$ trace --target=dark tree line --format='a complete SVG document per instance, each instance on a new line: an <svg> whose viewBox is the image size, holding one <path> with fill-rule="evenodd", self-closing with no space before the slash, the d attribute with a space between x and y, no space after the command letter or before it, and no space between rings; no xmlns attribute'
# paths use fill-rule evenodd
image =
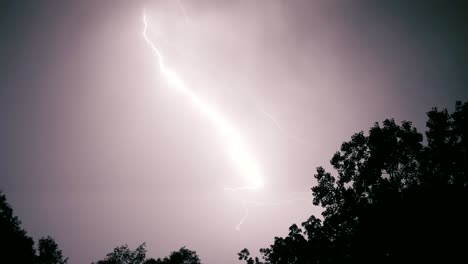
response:
<svg viewBox="0 0 468 264"><path fill-rule="evenodd" d="M49 236L39 239L37 249L34 245L34 241L21 226L21 221L13 214L13 210L6 200L6 196L0 190L0 263L33 264L66 264L69 260L63 256L61 251L54 239ZM144 243L134 250L129 249L127 245L116 247L112 252L108 253L104 259L97 262L96 264L201 264L200 260L196 252L183 247L177 251L172 252L169 256L162 259L146 258L146 244Z"/></svg>
<svg viewBox="0 0 468 264"><path fill-rule="evenodd" d="M11 206L7 203L5 195L0 192L0 263L39 264L66 264L68 259L63 257L62 253L54 239L49 236L47 237L40 238L38 242L37 253L34 244L34 240L28 236L26 231L20 227L21 221L13 213Z"/></svg>
<svg viewBox="0 0 468 264"><path fill-rule="evenodd" d="M195 251L192 251L183 247L177 251L172 252L169 256L162 259L146 258L146 245L147 244L143 243L134 250L129 249L127 245L117 247L111 252L107 254L105 259L104 259L92 264L201 264L200 260L198 256Z"/></svg>
<svg viewBox="0 0 468 264"><path fill-rule="evenodd" d="M314 204L324 208L321 218L312 216L299 227L294 224L289 229L289 234L285 237L275 237L272 245L259 251L262 259L252 258L248 250L244 249L237 255L249 264L258 263L270 264L347 263L420 263L426 262L455 263L468 263L467 251L468 243L468 103L457 102L454 113L434 108L427 114L428 118L425 142L422 135L412 126L411 122L402 122L400 126L392 119L384 121L382 125L376 122L367 135L361 132L352 136L350 141L342 144L341 148L330 161L336 172L335 176L318 166L315 176L318 184L312 188Z"/></svg>

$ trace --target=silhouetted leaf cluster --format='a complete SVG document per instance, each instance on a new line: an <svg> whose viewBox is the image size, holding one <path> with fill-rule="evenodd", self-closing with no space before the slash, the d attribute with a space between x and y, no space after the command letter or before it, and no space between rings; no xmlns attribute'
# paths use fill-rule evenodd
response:
<svg viewBox="0 0 468 264"><path fill-rule="evenodd" d="M17 217L13 215L13 210L6 200L6 196L0 190L0 263L37 264L66 264L69 259L64 257L56 242L49 236L39 239L38 243L37 254L33 239L27 235L26 231L21 228L21 222ZM146 258L146 245L144 242L134 250L129 249L127 245L116 247L112 252L108 253L104 259L95 263L98 264L201 264L200 260L196 252L183 247L177 251L172 252L168 257L161 259Z"/></svg>
<svg viewBox="0 0 468 264"><path fill-rule="evenodd" d="M40 239L38 245L38 254L36 258L36 263L39 264L63 264L67 263L67 259L63 257L62 253L57 244L49 235L48 237Z"/></svg>
<svg viewBox="0 0 468 264"><path fill-rule="evenodd" d="M106 258L97 262L96 264L140 264L144 263L146 256L146 252L145 243L143 243L134 250L129 249L127 244L125 245L114 248L114 250L106 255Z"/></svg>
<svg viewBox="0 0 468 264"><path fill-rule="evenodd" d="M333 156L331 163L338 175L333 175L321 167L317 168L317 172L314 176L317 180L317 185L312 188L314 204L324 208L321 218L312 216L299 227L293 224L287 237L275 237L274 242L269 248L260 249L262 260L251 258L248 250L244 249L237 255L249 264L316 263L405 263L409 261L414 263L433 262L467 262L468 216L466 212L468 208L468 103L457 102L454 113L449 114L447 110L432 109L428 114L426 138L428 144L423 144L423 136L407 121L397 125L393 119L385 120L382 125L375 123L366 136L363 132L353 135L350 141L342 144L340 151Z"/></svg>
<svg viewBox="0 0 468 264"><path fill-rule="evenodd" d="M183 247L177 251L171 252L171 254L163 259L149 259L144 263L147 264L201 264L200 260L198 256L195 251L192 251Z"/></svg>
<svg viewBox="0 0 468 264"><path fill-rule="evenodd" d="M150 258L146 259L146 245L147 244L143 243L134 250L129 249L127 245L120 246L115 248L112 252L107 254L105 259L99 261L94 264L201 264L200 260L198 256L195 251L192 251L183 247L177 251L171 252L171 254L163 259L157 258L159 259Z"/></svg>
<svg viewBox="0 0 468 264"><path fill-rule="evenodd" d="M36 254L36 250L34 246L34 240L27 235L26 231L21 228L21 222L17 217L13 215L13 210L6 200L6 196L0 192L0 263L39 264L67 264L67 258L64 258L61 251L55 241L49 235L48 237L39 239L38 246L38 254Z"/></svg>

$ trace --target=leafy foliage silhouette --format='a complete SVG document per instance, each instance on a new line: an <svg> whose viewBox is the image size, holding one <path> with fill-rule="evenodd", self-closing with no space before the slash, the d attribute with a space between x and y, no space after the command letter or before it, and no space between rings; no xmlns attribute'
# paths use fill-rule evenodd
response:
<svg viewBox="0 0 468 264"><path fill-rule="evenodd" d="M97 262L97 264L140 264L144 262L146 257L146 245L147 244L143 243L134 250L129 249L127 245L117 247L111 252L107 254L105 259Z"/></svg>
<svg viewBox="0 0 468 264"><path fill-rule="evenodd" d="M38 243L38 254L36 258L36 263L39 264L66 264L68 259L63 257L62 252L59 248L56 242L49 236L45 238L41 238Z"/></svg>
<svg viewBox="0 0 468 264"><path fill-rule="evenodd" d="M13 215L13 210L7 202L4 194L0 192L0 257L1 263L9 263L13 262L18 263L33 263L35 256L34 242L32 238L27 235L25 230L20 227L21 222L17 217Z"/></svg>
<svg viewBox="0 0 468 264"><path fill-rule="evenodd" d="M40 239L38 244L38 255L36 255L36 250L34 246L34 240L28 236L25 230L20 227L21 222L17 217L13 215L13 210L6 200L6 196L0 191L0 263L12 263L29 264L33 263L38 264L67 264L67 259L62 256L62 253L55 241L50 236Z"/></svg>
<svg viewBox="0 0 468 264"><path fill-rule="evenodd" d="M13 210L7 202L5 195L0 190L0 263L37 264L66 264L69 259L64 257L58 245L53 238L49 236L40 238L38 242L37 255L33 239L27 235L26 231L21 228L21 221L13 214ZM146 245L144 242L134 250L129 249L128 245L116 247L113 251L107 254L105 259L99 261L95 264L202 264L196 252L183 247L177 251L173 251L168 257L155 259L152 258L146 259Z"/></svg>
<svg viewBox="0 0 468 264"><path fill-rule="evenodd" d="M177 251L173 251L169 256L164 258L165 259L150 259L145 262L145 264L201 264L200 260L198 256L195 251L190 250L184 247L183 247Z"/></svg>
<svg viewBox="0 0 468 264"><path fill-rule="evenodd" d="M192 251L183 247L177 251L173 251L169 256L162 259L159 258L157 259L152 258L146 259L146 245L147 244L143 243L134 250L129 249L127 245L120 246L115 248L112 252L107 254L105 259L99 261L95 264L201 264L200 260L198 256L195 251Z"/></svg>
<svg viewBox="0 0 468 264"><path fill-rule="evenodd" d="M382 125L376 122L367 135L362 132L353 135L350 141L342 144L340 151L335 153L330 162L337 173L336 177L319 166L314 176L318 184L312 188L314 205L323 206L322 219L312 216L299 227L294 224L289 229L289 234L285 237L275 237L274 242L269 248L260 249L262 260L250 257L250 253L246 248L237 255L248 264L319 263L400 263L410 261L417 263L438 261L445 262L458 262L467 259L465 251L468 245L468 217L466 211L468 204L468 103L457 102L454 113L450 114L446 109L440 110L433 108L428 114L426 138L427 144L423 146L423 137L407 120L397 125L393 119L385 120Z"/></svg>

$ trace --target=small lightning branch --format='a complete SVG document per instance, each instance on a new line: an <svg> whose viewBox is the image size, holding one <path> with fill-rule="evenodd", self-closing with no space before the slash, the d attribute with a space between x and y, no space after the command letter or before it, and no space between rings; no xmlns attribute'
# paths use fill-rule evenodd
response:
<svg viewBox="0 0 468 264"><path fill-rule="evenodd" d="M272 115L267 112L262 108L260 108L261 113L267 117L267 118L271 120L278 129L282 131L283 129L277 120Z"/></svg>
<svg viewBox="0 0 468 264"><path fill-rule="evenodd" d="M309 142L303 138L295 135L292 135L286 132L284 128L283 128L275 117L271 114L266 111L262 108L260 108L260 112L269 119L280 132L288 138L293 140L301 144L309 144Z"/></svg>
<svg viewBox="0 0 468 264"><path fill-rule="evenodd" d="M240 231L241 227L241 226L243 223L247 218L249 214L249 207L246 207L248 206L244 204L245 212L244 216L237 225L235 229L237 230L235 231Z"/></svg>

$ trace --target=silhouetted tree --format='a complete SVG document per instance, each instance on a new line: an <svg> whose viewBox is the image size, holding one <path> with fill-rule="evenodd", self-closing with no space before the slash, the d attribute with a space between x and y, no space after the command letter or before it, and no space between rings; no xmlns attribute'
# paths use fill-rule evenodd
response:
<svg viewBox="0 0 468 264"><path fill-rule="evenodd" d="M159 264L163 263L162 260L159 259L157 260L153 258L151 258L146 260L145 260L143 264Z"/></svg>
<svg viewBox="0 0 468 264"><path fill-rule="evenodd" d="M27 235L25 230L20 227L21 223L17 217L13 215L13 210L7 202L4 194L0 191L0 263L33 263L35 255L34 242L32 238Z"/></svg>
<svg viewBox="0 0 468 264"><path fill-rule="evenodd" d="M38 245L38 254L36 257L36 251L34 247L34 241L31 237L27 236L26 231L21 228L21 221L13 214L13 210L6 200L6 196L0 191L0 263L39 264L63 264L67 263L67 258L64 259L62 252L55 241L49 236L46 238L40 238Z"/></svg>
<svg viewBox="0 0 468 264"><path fill-rule="evenodd" d="M68 259L63 257L62 252L59 248L54 239L49 236L45 238L41 238L38 243L38 255L36 258L36 263L39 264L66 264Z"/></svg>
<svg viewBox="0 0 468 264"><path fill-rule="evenodd" d="M434 107L428 114L427 146L422 145L423 137L408 121L398 125L392 120L385 120L382 125L376 123L366 136L363 132L353 135L351 141L343 143L340 151L333 156L331 163L337 172L335 177L320 166L314 176L317 180L317 185L312 188L314 204L323 207L322 219L312 216L302 224L302 228L292 224L288 236L284 238L275 237L273 245L260 251L264 261L251 258L247 248L239 252L239 259L249 263L266 263L270 264L293 263L401 263L410 261L416 263L439 261L443 262L468 261L465 252L468 245L468 217L466 213L468 206L468 103L457 102L455 112L450 114L445 110L440 111Z"/></svg>
<svg viewBox="0 0 468 264"><path fill-rule="evenodd" d="M111 252L107 254L105 259L97 262L97 264L140 264L144 262L146 257L146 245L147 244L143 243L134 250L129 249L127 245L117 247Z"/></svg>
<svg viewBox="0 0 468 264"><path fill-rule="evenodd" d="M146 244L144 243L133 251L129 249L127 245L120 246L115 248L113 252L107 254L105 259L97 262L96 264L201 264L200 260L198 256L195 251L192 251L183 247L180 250L172 252L169 256L162 259L159 258L157 259L152 258L146 259Z"/></svg>
<svg viewBox="0 0 468 264"><path fill-rule="evenodd" d="M184 247L183 247L177 251L173 251L169 256L170 257L165 257L163 260L159 259L152 263L163 264L199 264L201 263L199 258L195 251L190 250Z"/></svg>

